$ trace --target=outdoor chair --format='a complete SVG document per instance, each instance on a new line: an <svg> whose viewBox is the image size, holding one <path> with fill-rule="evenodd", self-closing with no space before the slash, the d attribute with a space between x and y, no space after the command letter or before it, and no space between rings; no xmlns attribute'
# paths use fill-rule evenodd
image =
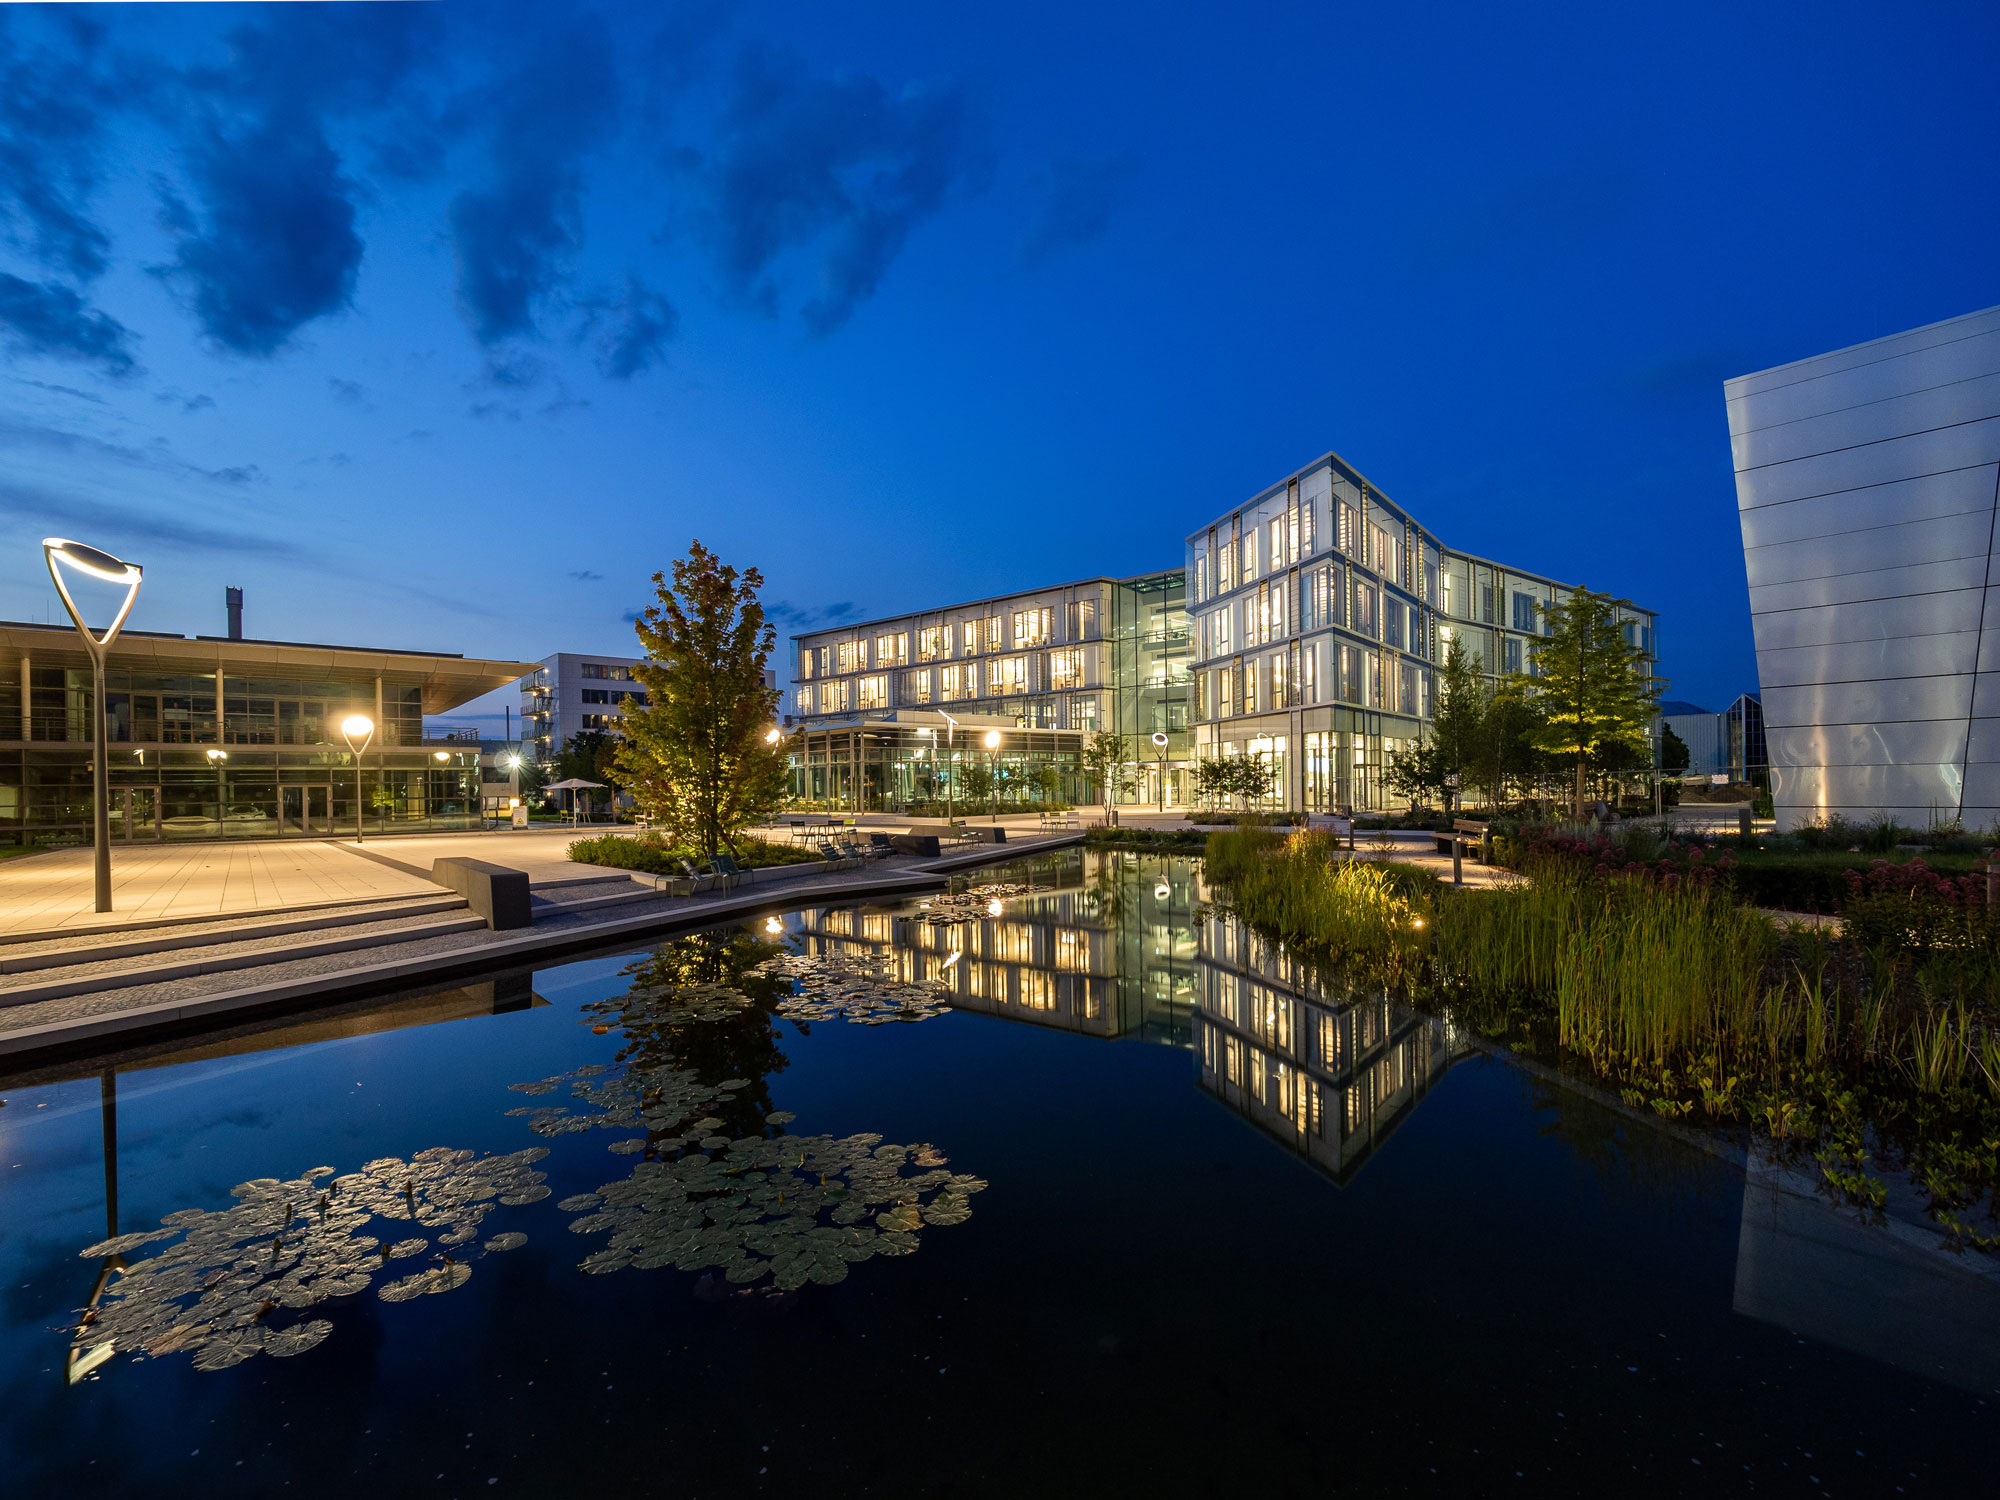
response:
<svg viewBox="0 0 2000 1500"><path fill-rule="evenodd" d="M731 855L719 854L710 861L710 867L724 876L733 885L754 881L756 871L739 866Z"/></svg>
<svg viewBox="0 0 2000 1500"><path fill-rule="evenodd" d="M692 896L709 892L715 888L716 876L696 873L691 863L684 859L678 862L684 873L680 875L663 874L654 876L654 888L656 892L677 896Z"/></svg>
<svg viewBox="0 0 2000 1500"><path fill-rule="evenodd" d="M831 869L847 868L860 863L859 857L850 855L834 844L823 840L818 847L822 858Z"/></svg>

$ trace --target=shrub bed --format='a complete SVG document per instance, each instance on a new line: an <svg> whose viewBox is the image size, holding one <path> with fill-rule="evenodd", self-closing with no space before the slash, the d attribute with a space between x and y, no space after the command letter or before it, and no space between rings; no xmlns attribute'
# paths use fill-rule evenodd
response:
<svg viewBox="0 0 2000 1500"><path fill-rule="evenodd" d="M632 835L608 834L572 841L567 852L572 861L647 873L680 875L680 861L686 860L700 866L706 856L689 846L673 844L658 832L642 832ZM818 853L754 838L739 839L730 851L740 866L754 868L813 862L819 858Z"/></svg>

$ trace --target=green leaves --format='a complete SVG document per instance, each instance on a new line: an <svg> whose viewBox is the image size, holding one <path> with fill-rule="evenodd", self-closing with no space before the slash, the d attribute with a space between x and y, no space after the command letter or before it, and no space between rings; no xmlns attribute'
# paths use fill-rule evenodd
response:
<svg viewBox="0 0 2000 1500"><path fill-rule="evenodd" d="M317 1346L333 1328L324 1318L301 1323L285 1314L365 1290L393 1262L429 1253L436 1264L383 1285L377 1295L390 1302L454 1289L471 1276L464 1252L448 1248L469 1243L494 1204L531 1201L549 1193L533 1164L548 1154L541 1146L504 1156L476 1157L473 1152L440 1147L420 1152L408 1161L385 1157L337 1178L332 1167L317 1167L293 1180L257 1179L234 1187L235 1206L221 1210L185 1209L167 1216L160 1230L115 1237L84 1249L85 1258L112 1256L157 1240L178 1242L123 1269L73 1332L73 1351L79 1355L104 1349L154 1357L185 1351L200 1370L227 1369L260 1353L286 1358ZM426 1231L388 1244L361 1232L380 1217ZM526 1240L512 1231L489 1240L487 1250L511 1250Z"/></svg>

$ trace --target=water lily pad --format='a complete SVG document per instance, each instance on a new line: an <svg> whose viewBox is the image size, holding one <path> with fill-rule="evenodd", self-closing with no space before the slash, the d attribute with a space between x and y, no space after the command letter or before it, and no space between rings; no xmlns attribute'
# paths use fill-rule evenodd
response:
<svg viewBox="0 0 2000 1500"><path fill-rule="evenodd" d="M489 1252L499 1253L518 1248L527 1242L527 1234L517 1231L507 1231L486 1240L483 1248Z"/></svg>

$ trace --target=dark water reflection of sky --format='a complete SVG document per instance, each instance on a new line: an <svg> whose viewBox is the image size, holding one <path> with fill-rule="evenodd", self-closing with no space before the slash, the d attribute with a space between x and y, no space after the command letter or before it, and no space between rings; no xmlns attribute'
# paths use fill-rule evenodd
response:
<svg viewBox="0 0 2000 1500"><path fill-rule="evenodd" d="M844 1281L774 1297L673 1268L580 1274L602 1238L570 1233L562 1199L620 1179L635 1161L605 1149L633 1132L532 1135L515 1084L614 1059L622 1035L579 1025L579 1006L622 992L632 953L250 1028L207 1043L115 1058L116 1228L146 1230L176 1210L228 1208L234 1184L446 1146L498 1154L546 1144L549 1198L489 1211L482 1232L525 1232L522 1248L474 1257L464 1287L391 1305L368 1291L314 1307L333 1331L309 1352L200 1373L185 1354L114 1358L70 1385L66 1330L99 1270L76 1251L105 1236L107 1110L102 1066L86 1062L0 1082L0 1492L9 1496L106 1495L1203 1495L1363 1493L1973 1494L1988 1486L1996 1404L1993 1285L1855 1230L1820 1206L1746 1189L1743 1171L1491 1058L1442 1023L1369 997L1327 996L1225 920L1196 924L1200 881L1186 861L1074 855L995 876L1038 887L968 926L927 927L914 906L788 914L782 940L807 952L887 954L905 979L944 975L959 1009L917 1024L773 1023L762 1084L792 1133L929 1144L987 1184L965 1222L924 1226L917 1251L857 1262Z"/></svg>

